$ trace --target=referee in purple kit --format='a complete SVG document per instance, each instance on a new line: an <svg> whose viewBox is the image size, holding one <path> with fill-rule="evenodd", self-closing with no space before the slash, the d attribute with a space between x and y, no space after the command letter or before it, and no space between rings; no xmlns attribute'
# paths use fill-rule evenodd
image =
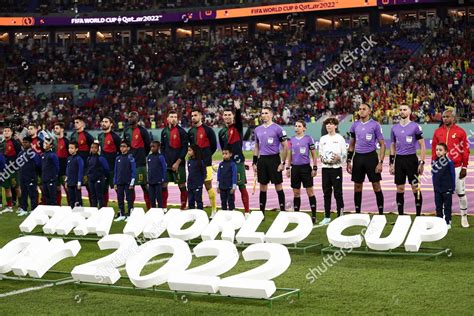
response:
<svg viewBox="0 0 474 316"><path fill-rule="evenodd" d="M395 175L395 183L397 187L396 199L399 215L404 215L404 194L407 177L415 197L416 215L420 217L422 206L422 197L419 185L419 175L423 174L424 168L426 149L422 129L416 122L410 121L411 109L408 105L400 105L400 115L401 119L399 124L394 125L391 130L390 161L390 174ZM421 160L418 160L416 143L419 143L421 154Z"/></svg>
<svg viewBox="0 0 474 316"><path fill-rule="evenodd" d="M354 183L354 203L356 213L361 213L361 208L363 184L366 175L371 183L376 196L376 200L379 214L383 214L384 204L384 199L380 183L381 179L381 174L383 167L383 161L385 154L385 143L380 124L373 120L371 117L372 110L368 104L363 103L359 107L359 120L353 123L350 129L350 134L351 138L348 150L347 163L347 169L348 173L353 175L351 179ZM376 147L377 141L380 146L380 151L377 155Z"/></svg>
<svg viewBox="0 0 474 316"><path fill-rule="evenodd" d="M259 204L260 202L260 209L263 213L266 207L268 182L272 182L275 186L275 190L277 191L280 211L285 211L285 196L282 185L283 179L282 174L287 156L288 148L287 137L286 133L281 126L273 122L273 111L271 107L264 107L261 114L261 118L263 125L258 126L255 130L255 143L253 161L253 167L255 176L257 176L260 187ZM283 146L282 155L280 158L280 143Z"/></svg>

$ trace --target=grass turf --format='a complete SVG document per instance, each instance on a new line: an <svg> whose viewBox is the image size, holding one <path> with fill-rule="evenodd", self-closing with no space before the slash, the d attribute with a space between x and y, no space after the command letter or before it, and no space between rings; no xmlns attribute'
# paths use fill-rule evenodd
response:
<svg viewBox="0 0 474 316"><path fill-rule="evenodd" d="M290 252L292 263L288 270L274 280L278 287L301 288L301 298L291 297L275 302L272 313L299 315L348 313L353 314L417 314L421 313L440 314L471 314L474 309L474 277L471 270L474 257L472 229L460 228L460 217L454 216L453 227L445 238L438 242L423 244L427 246L450 248L453 252L452 258L442 256L436 260L410 257L392 257L349 255L331 266L311 284L308 275L310 269L323 266L324 257L318 251L304 255L298 252ZM90 287L71 284L60 285L35 291L7 297L1 297L2 293L43 285L37 282L0 280L0 314L110 314L142 313L167 314L270 314L271 312L263 302L238 299L215 298L202 296L179 295L175 302L172 295L140 291ZM82 248L77 257L65 259L55 266L53 270L70 271L75 266L104 256L112 251L100 251L95 241L80 241ZM24 217L20 218L13 214L0 215L0 247L19 235L18 227ZM223 276L230 276L257 266L261 262L246 262L241 258L236 266ZM304 241L328 244L324 228L318 228ZM266 231L276 216L276 212L267 212L267 219L262 225L261 231ZM192 267L207 262L212 258L193 258ZM112 233L121 233L124 223L113 223ZM145 274L161 267L162 263L146 267ZM354 227L347 232L360 233L360 228ZM47 273L44 278L56 278L55 274ZM388 222L395 220L395 215L388 215ZM120 284L131 285L128 280L120 280ZM388 226L385 234L392 229Z"/></svg>

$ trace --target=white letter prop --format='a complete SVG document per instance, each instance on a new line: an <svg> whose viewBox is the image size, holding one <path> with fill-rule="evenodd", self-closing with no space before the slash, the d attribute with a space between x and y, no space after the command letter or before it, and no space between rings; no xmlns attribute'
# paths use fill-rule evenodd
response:
<svg viewBox="0 0 474 316"><path fill-rule="evenodd" d="M219 287L220 279L218 276L232 269L237 263L239 259L239 254L235 245L229 241L221 240L204 241L197 245L193 250L195 257L216 256L213 260L209 262L181 273L173 274L168 278L168 284L171 290L180 291L190 291L206 293L217 293Z"/></svg>
<svg viewBox="0 0 474 316"><path fill-rule="evenodd" d="M409 252L415 252L419 251L420 246L423 241L437 241L443 238L447 235L448 230L446 221L442 218L431 216L429 217L416 217L414 221L405 243L405 250Z"/></svg>
<svg viewBox="0 0 474 316"><path fill-rule="evenodd" d="M57 227L63 220L71 217L72 211L70 207L68 206L63 206L59 210L54 212L54 214L49 220L43 227L43 232L46 234L55 234L57 231Z"/></svg>
<svg viewBox="0 0 474 316"><path fill-rule="evenodd" d="M222 279L219 285L219 290L222 295L253 298L270 298L276 290L275 282L271 280L287 270L291 263L291 259L288 250L284 245L269 243L252 244L242 252L245 261L262 260L269 260L260 266L248 271L229 277Z"/></svg>
<svg viewBox="0 0 474 316"><path fill-rule="evenodd" d="M60 206L38 205L31 213L19 226L21 232L31 233L38 225L44 226L49 220L49 218L53 216L55 212L59 211L61 207Z"/></svg>
<svg viewBox="0 0 474 316"><path fill-rule="evenodd" d="M386 225L386 219L385 215L377 215L373 216L364 236L366 244L370 249L384 251L397 248L402 244L410 228L411 222L411 217L408 215L402 215L398 216L395 224L390 235L384 238L380 237Z"/></svg>
<svg viewBox="0 0 474 316"><path fill-rule="evenodd" d="M125 264L128 259L138 253L138 246L133 236L122 234L113 234L103 237L98 243L98 245L101 250L110 249L117 249L116 251L103 258L74 267L71 273L74 280L84 282L106 284L115 284L120 278L120 273L117 268Z"/></svg>
<svg viewBox="0 0 474 316"><path fill-rule="evenodd" d="M221 233L221 239L229 241L234 243L235 231L242 227L245 221L244 213L237 211L218 211L215 215L209 224L204 230L201 234L202 240L214 240L220 231Z"/></svg>
<svg viewBox="0 0 474 316"><path fill-rule="evenodd" d="M326 232L329 243L334 246L340 248L357 248L361 246L363 238L360 233L356 235L350 236L345 236L341 233L347 228L353 226L366 226L370 223L370 218L369 214L349 214L337 218L329 225Z"/></svg>
<svg viewBox="0 0 474 316"><path fill-rule="evenodd" d="M183 240L172 238L163 238L152 240L139 247L138 253L127 260L126 265L126 270L130 280L137 288L147 288L167 282L170 274L183 272L190 264L192 259L192 255L188 245ZM143 276L140 275L143 269L149 260L154 257L166 253L170 253L172 256L167 263L154 272Z"/></svg>
<svg viewBox="0 0 474 316"><path fill-rule="evenodd" d="M265 235L265 242L273 243L286 244L291 244L296 243L303 240L308 237L311 232L312 232L313 226L311 218L308 214L301 212L293 212L289 213L285 212L279 212L279 213L275 220ZM296 223L297 225L292 231L284 232L290 223Z"/></svg>
<svg viewBox="0 0 474 316"><path fill-rule="evenodd" d="M256 232L256 231L265 217L261 211L252 211L239 231L236 236L237 243L253 244L254 243L263 243L265 235L263 232Z"/></svg>
<svg viewBox="0 0 474 316"><path fill-rule="evenodd" d="M160 237L166 230L169 223L173 220L174 216L182 212L181 210L177 209L170 209L162 216L158 216L161 214L158 212L155 213L158 215L153 215L153 217L147 219L147 223L143 230L143 234L145 238L152 239L156 239ZM154 209L150 209L147 214L151 212Z"/></svg>
<svg viewBox="0 0 474 316"><path fill-rule="evenodd" d="M145 212L143 208L134 208L123 230L123 234L128 234L136 238L137 237L142 233L143 229L146 224L146 219L148 219L148 213L152 212L152 214L155 213L156 208L151 209L145 215ZM155 214L159 216L162 215L163 211L161 209ZM161 211L161 215L160 213L159 211Z"/></svg>
<svg viewBox="0 0 474 316"><path fill-rule="evenodd" d="M75 257L81 248L79 241L75 240L66 243L61 239L55 238L46 243L41 242L33 245L36 247L30 251L26 251L12 266L13 273L20 276L24 276L27 274L34 278L41 278L50 269L56 264L62 260L69 257Z"/></svg>
<svg viewBox="0 0 474 316"><path fill-rule="evenodd" d="M95 213L83 223L74 229L74 233L77 235L82 236L92 233L94 233L100 236L104 236L109 234L112 223L115 213L114 209L110 207L102 207L99 211Z"/></svg>
<svg viewBox="0 0 474 316"><path fill-rule="evenodd" d="M34 249L41 244L46 244L49 242L47 237L41 236L23 236L10 241L4 247L0 249L0 273L6 273L10 272L13 264L26 252Z"/></svg>
<svg viewBox="0 0 474 316"><path fill-rule="evenodd" d="M201 233L206 227L210 223L207 214L203 210L195 209L190 209L192 210L183 211L173 217L173 221L169 223L167 229L168 233L171 238L175 238L183 240L191 240L199 237ZM185 223L195 221L191 226L183 230L182 227Z"/></svg>
<svg viewBox="0 0 474 316"><path fill-rule="evenodd" d="M80 212L76 212L72 211L67 217L63 217L62 221L58 224L56 225L55 229L57 234L60 235L68 235L74 228L79 226L80 225L85 223L86 219Z"/></svg>

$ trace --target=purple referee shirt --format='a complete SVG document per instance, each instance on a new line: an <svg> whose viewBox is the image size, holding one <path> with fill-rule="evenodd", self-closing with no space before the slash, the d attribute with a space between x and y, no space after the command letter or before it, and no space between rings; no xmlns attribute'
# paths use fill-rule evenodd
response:
<svg viewBox="0 0 474 316"><path fill-rule="evenodd" d="M313 139L309 135L305 135L300 138L294 136L290 139L291 157L291 165L305 165L310 164L310 151L316 148Z"/></svg>
<svg viewBox="0 0 474 316"><path fill-rule="evenodd" d="M255 130L255 135L256 141L259 146L259 152L261 156L275 155L280 153L280 143L286 141L287 137L286 133L280 125L273 123L267 127L263 125L258 126Z"/></svg>
<svg viewBox="0 0 474 316"><path fill-rule="evenodd" d="M391 142L396 144L396 155L411 155L416 154L417 147L416 145L418 140L423 138L423 134L422 129L416 122L410 122L404 126L399 123L393 126L391 130Z"/></svg>
<svg viewBox="0 0 474 316"><path fill-rule="evenodd" d="M371 119L364 123L359 120L353 123L350 129L351 138L355 138L356 142L355 147L355 152L362 154L368 153L376 150L377 149L376 145L379 140L384 140L380 124L372 119Z"/></svg>

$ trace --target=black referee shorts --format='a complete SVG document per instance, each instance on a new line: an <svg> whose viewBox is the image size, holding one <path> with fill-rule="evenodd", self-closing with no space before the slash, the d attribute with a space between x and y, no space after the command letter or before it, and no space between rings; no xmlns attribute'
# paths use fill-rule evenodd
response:
<svg viewBox="0 0 474 316"><path fill-rule="evenodd" d="M277 155L260 156L257 165L257 172L258 182L261 184L266 185L270 182L274 184L281 184L283 181L282 172L277 172L277 169L281 162L280 155L276 154Z"/></svg>
<svg viewBox="0 0 474 316"><path fill-rule="evenodd" d="M292 165L291 174L291 187L294 189L300 189L302 184L304 188L308 188L313 187L313 177L311 176L312 170L311 166L308 164L304 165Z"/></svg>
<svg viewBox="0 0 474 316"><path fill-rule="evenodd" d="M351 180L356 183L364 183L366 174L370 182L379 182L382 178L380 173L376 173L375 170L378 164L378 156L376 151L365 153L366 154L355 153L354 157L352 161L352 175Z"/></svg>
<svg viewBox="0 0 474 316"><path fill-rule="evenodd" d="M409 183L414 185L418 185L418 166L419 162L416 154L411 155L396 155L394 166L395 168L395 185L402 185L406 184L406 179L408 178Z"/></svg>

